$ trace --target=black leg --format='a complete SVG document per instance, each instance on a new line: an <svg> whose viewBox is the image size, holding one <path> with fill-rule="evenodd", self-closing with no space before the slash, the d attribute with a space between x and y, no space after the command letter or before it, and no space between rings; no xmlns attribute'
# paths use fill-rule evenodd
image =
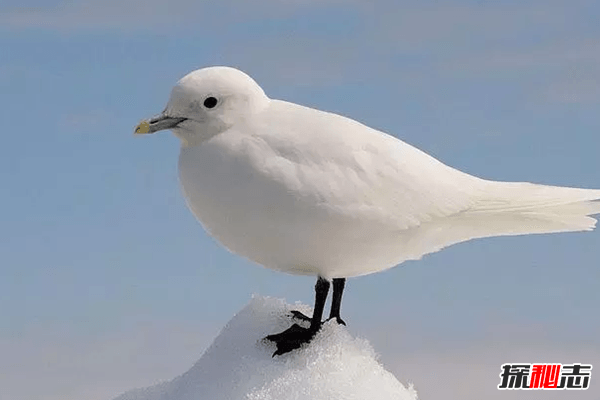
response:
<svg viewBox="0 0 600 400"><path fill-rule="evenodd" d="M329 319L334 319L340 324L346 325L344 321L341 319L340 315L342 296L345 285L346 278L334 278L333 281L333 289L331 310L330 312Z"/></svg>
<svg viewBox="0 0 600 400"><path fill-rule="evenodd" d="M296 324L293 325L285 331L278 334L270 335L265 338L276 343L277 349L273 355L280 355L301 347L302 344L307 343L312 339L319 330L322 324L321 320L323 315L324 308L330 285L329 281L323 278L319 277L315 286L315 301L314 312L311 320L311 324L309 328L304 328Z"/></svg>
<svg viewBox="0 0 600 400"><path fill-rule="evenodd" d="M315 303L313 315L311 322L310 330L316 332L318 331L321 326L322 322L321 322L326 301L330 285L330 282L325 279L319 276L315 286Z"/></svg>

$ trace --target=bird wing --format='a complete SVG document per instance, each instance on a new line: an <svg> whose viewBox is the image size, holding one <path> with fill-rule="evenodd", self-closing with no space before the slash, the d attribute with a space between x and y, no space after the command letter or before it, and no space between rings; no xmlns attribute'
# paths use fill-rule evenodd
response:
<svg viewBox="0 0 600 400"><path fill-rule="evenodd" d="M284 170L286 183L296 193L299 198L333 211L368 220L378 220L397 230L413 228L437 218L453 215L470 208L474 202L472 194L482 180L449 167L418 149L394 137L366 126L349 118L281 101L274 101L268 113L257 119L256 139L263 141L273 154L265 166L274 174Z"/></svg>

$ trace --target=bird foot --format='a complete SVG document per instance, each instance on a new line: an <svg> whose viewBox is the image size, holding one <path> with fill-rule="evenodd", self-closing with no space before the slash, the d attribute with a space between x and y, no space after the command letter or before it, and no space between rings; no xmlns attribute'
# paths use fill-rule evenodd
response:
<svg viewBox="0 0 600 400"><path fill-rule="evenodd" d="M312 322L312 318L299 311L295 310L293 310L290 312L292 315L292 317L302 321Z"/></svg>
<svg viewBox="0 0 600 400"><path fill-rule="evenodd" d="M273 356L284 354L296 349L300 348L303 344L308 343L312 340L320 327L316 330L309 328L305 328L297 324L295 324L281 333L269 335L263 339L274 342L278 349L274 352ZM304 322L311 322L312 318L307 316L301 312L296 310L289 311L294 318ZM338 324L345 325L347 324L339 317L332 317L327 320L335 319Z"/></svg>
<svg viewBox="0 0 600 400"><path fill-rule="evenodd" d="M297 319L301 321L311 322L312 319L301 312L296 310L292 310L290 313L292 314L292 317ZM334 319L335 319L338 324L346 326L346 323L339 316L337 317L330 317L327 321Z"/></svg>
<svg viewBox="0 0 600 400"><path fill-rule="evenodd" d="M278 349L273 353L273 357L277 355L281 355L296 349L300 348L303 344L308 343L313 339L318 330L302 327L297 324L295 324L281 333L270 335L264 338L275 343Z"/></svg>

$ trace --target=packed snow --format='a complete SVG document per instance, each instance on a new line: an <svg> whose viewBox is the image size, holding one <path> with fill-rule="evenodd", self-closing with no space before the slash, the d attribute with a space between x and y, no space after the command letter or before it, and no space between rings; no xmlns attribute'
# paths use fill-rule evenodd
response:
<svg viewBox="0 0 600 400"><path fill-rule="evenodd" d="M255 296L224 328L219 335L191 369L175 379L149 388L134 390L119 396L115 400L339 400L417 400L417 395L412 386L404 386L378 362L376 353L364 339L354 338L348 332L347 328L332 321L327 322L312 342L304 347L282 356L272 357L276 345L262 339L267 335L285 330L293 323L289 311L295 309L311 315L310 307L302 305L290 305L281 300Z"/></svg>

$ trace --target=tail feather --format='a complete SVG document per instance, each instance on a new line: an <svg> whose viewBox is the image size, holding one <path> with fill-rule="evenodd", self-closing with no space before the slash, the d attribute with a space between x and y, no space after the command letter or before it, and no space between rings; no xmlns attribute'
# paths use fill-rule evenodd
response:
<svg viewBox="0 0 600 400"><path fill-rule="evenodd" d="M506 218L507 222L512 220L516 226L509 228L507 234L543 233L591 230L595 227L596 221L591 215L600 214L600 190L550 186L529 183L511 182L498 182L486 181L486 184L474 206L466 212L470 214L485 214L489 217L500 218Z"/></svg>
<svg viewBox="0 0 600 400"><path fill-rule="evenodd" d="M600 190L552 186L520 182L503 182L485 181L486 183L482 189L476 204L470 211L475 212L504 211L537 211L550 208L564 206L571 206L579 204L589 203L600 199ZM599 208L592 207L592 213Z"/></svg>
<svg viewBox="0 0 600 400"><path fill-rule="evenodd" d="M454 244L474 239L488 237L565 232L590 231L594 229L597 221L591 215L600 214L600 190L547 186L528 183L496 182L485 181L486 186L482 188L476 196L473 206L467 210L439 220L433 220L418 227L402 233L401 240L406 244L404 260L418 259L425 255Z"/></svg>

